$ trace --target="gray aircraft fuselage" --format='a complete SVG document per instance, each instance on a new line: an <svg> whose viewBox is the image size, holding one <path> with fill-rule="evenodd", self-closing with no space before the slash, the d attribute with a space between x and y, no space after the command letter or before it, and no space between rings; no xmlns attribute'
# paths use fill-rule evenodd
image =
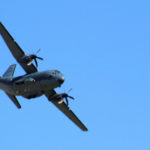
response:
<svg viewBox="0 0 150 150"><path fill-rule="evenodd" d="M0 89L4 90L5 92L10 94L13 95L18 96L22 96L29 99L32 98L33 98L43 95L45 90L51 90L55 88L60 87L61 85L64 81L64 77L61 72L60 72L56 70L48 70L50 71L38 72L37 72L29 74L22 76L17 77L10 79L1 78L0 81Z"/></svg>

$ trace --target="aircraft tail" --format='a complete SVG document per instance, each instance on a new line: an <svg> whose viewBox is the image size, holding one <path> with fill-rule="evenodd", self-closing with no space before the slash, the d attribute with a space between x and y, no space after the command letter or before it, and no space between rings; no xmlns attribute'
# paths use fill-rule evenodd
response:
<svg viewBox="0 0 150 150"><path fill-rule="evenodd" d="M2 77L6 79L10 79L10 81L13 77L16 66L16 64L12 64L14 65L11 65L3 75Z"/></svg>
<svg viewBox="0 0 150 150"><path fill-rule="evenodd" d="M17 107L18 108L19 108L20 110L21 106L16 97L13 95L6 93L7 95Z"/></svg>

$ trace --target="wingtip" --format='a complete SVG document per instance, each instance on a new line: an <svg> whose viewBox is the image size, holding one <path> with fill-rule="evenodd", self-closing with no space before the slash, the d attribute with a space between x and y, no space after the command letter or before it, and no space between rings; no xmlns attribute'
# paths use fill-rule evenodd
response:
<svg viewBox="0 0 150 150"><path fill-rule="evenodd" d="M86 128L84 129L82 130L84 131L88 131L88 129Z"/></svg>
<svg viewBox="0 0 150 150"><path fill-rule="evenodd" d="M18 105L17 108L20 109L21 109L21 105Z"/></svg>

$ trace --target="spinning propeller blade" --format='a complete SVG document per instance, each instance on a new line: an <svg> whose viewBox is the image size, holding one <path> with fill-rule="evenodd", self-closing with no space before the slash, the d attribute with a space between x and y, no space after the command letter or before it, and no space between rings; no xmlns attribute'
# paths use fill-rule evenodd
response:
<svg viewBox="0 0 150 150"><path fill-rule="evenodd" d="M36 68L38 68L38 64L36 58L34 59L36 66Z"/></svg>
<svg viewBox="0 0 150 150"><path fill-rule="evenodd" d="M44 60L42 57L40 57L36 56L37 59Z"/></svg>
<svg viewBox="0 0 150 150"><path fill-rule="evenodd" d="M69 94L64 93L63 96L64 97L66 101L66 105L69 106L69 103L68 98L72 99L73 101L74 99L74 97L67 95ZM69 91L70 91L70 90L69 89Z"/></svg>
<svg viewBox="0 0 150 150"><path fill-rule="evenodd" d="M37 50L36 54L34 54L30 55L32 60L34 60L36 65L36 69L38 66L38 64L37 59L44 60L42 57L38 57L37 54L38 52L39 54L40 50L41 49Z"/></svg>

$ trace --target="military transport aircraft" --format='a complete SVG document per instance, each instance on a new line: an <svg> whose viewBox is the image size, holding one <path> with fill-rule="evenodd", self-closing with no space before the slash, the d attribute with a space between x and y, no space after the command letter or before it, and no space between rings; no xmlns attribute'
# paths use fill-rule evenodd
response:
<svg viewBox="0 0 150 150"><path fill-rule="evenodd" d="M16 97L17 96L22 96L28 99L34 98L38 97L42 95L45 95L48 99L51 102L59 109L70 119L78 126L81 130L86 131L88 130L85 126L77 117L71 110L68 105L68 98L75 99L66 93L56 93L54 89L61 86L64 81L64 77L62 73L60 71L56 70L51 70L42 72L38 72L37 66L38 66L36 58L37 59L43 60L43 58L39 57L34 54L30 55L29 54L25 54L18 44L15 41L0 21L0 33L3 39L7 45L14 57L17 61L22 67L26 73L25 75L17 77L13 77L16 66L16 64L10 66L8 69L0 79L0 89L1 89L5 92L15 105L19 108L21 108L21 106L18 101ZM32 63L34 59L36 66Z"/></svg>

